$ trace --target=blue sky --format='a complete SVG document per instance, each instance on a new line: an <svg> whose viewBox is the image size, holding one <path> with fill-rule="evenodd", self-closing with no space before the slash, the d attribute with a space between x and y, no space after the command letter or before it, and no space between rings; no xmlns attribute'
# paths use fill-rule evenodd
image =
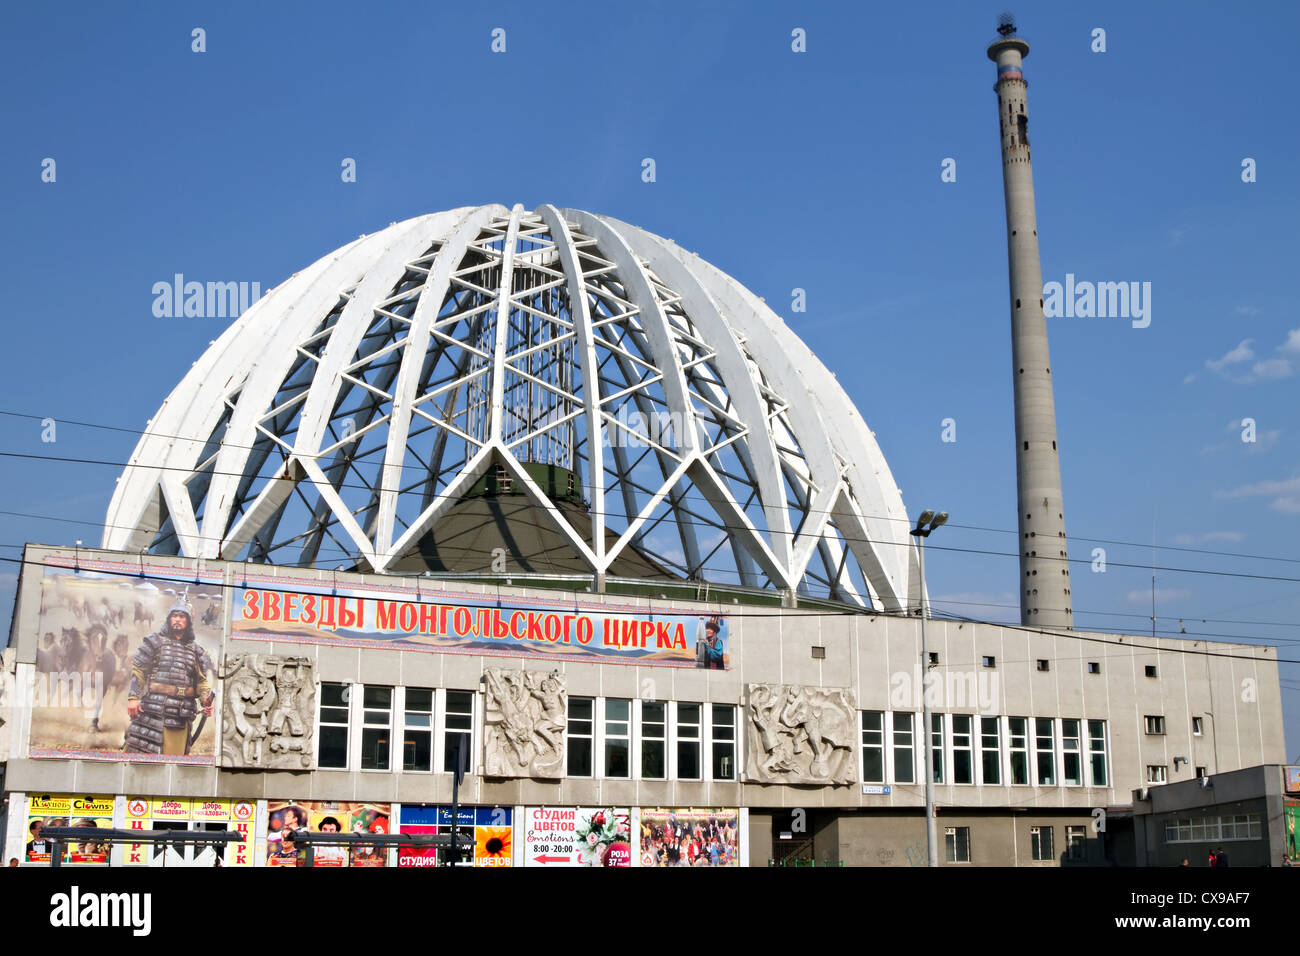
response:
<svg viewBox="0 0 1300 956"><path fill-rule="evenodd" d="M1005 231L993 66L985 55L1000 7L965 2L871 9L859 4L495 4L473 9L426 3L322 4L27 5L8 11L3 37L0 275L8 297L0 452L122 462L160 401L227 321L154 317L152 286L180 272L193 279L260 282L264 290L358 235L425 212L488 202L569 205L611 215L677 240L762 295L829 365L875 431L910 510L946 508L953 525L933 536L927 562L936 610L1015 620L1015 484ZM1026 65L1044 279L1151 282L1151 326L1137 330L1124 318L1049 319L1071 558L1106 548L1106 573L1075 564L1071 583L1079 627L1149 633L1152 560L1156 570L1158 630L1275 643L1284 659L1300 657L1300 318L1294 298L1300 205L1295 47L1300 8L1292 4L1018 4L1014 12L1032 49ZM50 517L0 516L0 556L26 541L95 543L118 468L7 457L0 472L3 510ZM1283 665L1283 696L1291 745L1300 740L1300 666ZM14 576L0 568L0 613L9 613ZM41 442L42 417L58 420L56 443ZM343 158L356 159L357 182L340 181ZM957 182L940 182L943 159L956 159ZM791 312L792 289L806 289L807 312ZM206 30L206 53L191 52L193 28ZM956 442L940 441L943 419L956 419ZM807 52L791 51L793 29L806 30ZM506 52L492 53L492 29L505 29ZM641 181L643 158L655 159L656 182ZM1242 442L1243 418L1255 420L1256 442ZM1106 52L1092 52L1094 28L1105 29ZM1256 182L1242 182L1243 159L1255 160ZM41 181L44 158L55 160L55 182Z"/></svg>

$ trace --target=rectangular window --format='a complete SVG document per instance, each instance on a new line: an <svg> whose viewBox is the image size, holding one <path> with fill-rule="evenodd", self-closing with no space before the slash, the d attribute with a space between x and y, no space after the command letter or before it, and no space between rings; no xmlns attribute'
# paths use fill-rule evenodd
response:
<svg viewBox="0 0 1300 956"><path fill-rule="evenodd" d="M1203 736L1203 718L1195 715L1192 719L1193 736Z"/></svg>
<svg viewBox="0 0 1300 956"><path fill-rule="evenodd" d="M604 701L605 715L603 750L604 758L604 776L614 778L628 778L631 774L631 701L626 699L608 699Z"/></svg>
<svg viewBox="0 0 1300 956"><path fill-rule="evenodd" d="M982 775L981 782L986 785L996 785L1001 783L1001 761L999 717L982 717L980 721L981 729L981 767Z"/></svg>
<svg viewBox="0 0 1300 956"><path fill-rule="evenodd" d="M641 701L641 777L645 779L662 779L666 778L667 758L666 744L667 738L667 703L660 701Z"/></svg>
<svg viewBox="0 0 1300 956"><path fill-rule="evenodd" d="M944 726L944 714L932 714L931 743L932 752L933 782L940 784L944 782L944 751L945 747Z"/></svg>
<svg viewBox="0 0 1300 956"><path fill-rule="evenodd" d="M700 779L701 719L701 704L678 701L676 705L676 735L677 779Z"/></svg>
<svg viewBox="0 0 1300 956"><path fill-rule="evenodd" d="M1049 826L1036 826L1030 828L1032 855L1032 859L1036 861L1054 861L1053 834L1053 828Z"/></svg>
<svg viewBox="0 0 1300 956"><path fill-rule="evenodd" d="M1195 775L1198 779L1206 777L1207 773L1207 768L1202 766L1197 766L1195 769Z"/></svg>
<svg viewBox="0 0 1300 956"><path fill-rule="evenodd" d="M1147 783L1153 783L1162 784L1167 781L1167 768L1163 765L1147 765Z"/></svg>
<svg viewBox="0 0 1300 956"><path fill-rule="evenodd" d="M1088 673L1093 674L1100 674L1100 662L1088 662Z"/></svg>
<svg viewBox="0 0 1300 956"><path fill-rule="evenodd" d="M996 660L995 656L990 655L982 656L982 666L986 668L992 668L996 666Z"/></svg>
<svg viewBox="0 0 1300 956"><path fill-rule="evenodd" d="M893 773L895 783L916 783L913 722L915 716L911 713L893 713L892 718Z"/></svg>
<svg viewBox="0 0 1300 956"><path fill-rule="evenodd" d="M318 766L324 769L346 769L348 764L349 710L350 686L342 683L323 683L321 691L319 749Z"/></svg>
<svg viewBox="0 0 1300 956"><path fill-rule="evenodd" d="M884 737L883 724L884 716L883 712L865 711L861 714L862 728L862 753L863 781L873 783L883 783L885 778L884 761Z"/></svg>
<svg viewBox="0 0 1300 956"><path fill-rule="evenodd" d="M1088 743L1090 762L1090 785L1094 787L1108 787L1106 722L1101 720L1088 720Z"/></svg>
<svg viewBox="0 0 1300 956"><path fill-rule="evenodd" d="M711 752L712 780L735 780L736 767L735 762L736 727L735 706L714 704L711 708L712 715L711 732Z"/></svg>
<svg viewBox="0 0 1300 956"><path fill-rule="evenodd" d="M1062 771L1063 783L1068 786L1082 786L1082 760L1081 756L1080 723L1079 719L1062 719Z"/></svg>
<svg viewBox="0 0 1300 956"><path fill-rule="evenodd" d="M1157 677L1157 668L1153 665L1145 665L1145 676L1149 678L1153 678Z"/></svg>
<svg viewBox="0 0 1300 956"><path fill-rule="evenodd" d="M1037 670L1041 672L1049 671L1050 667L1048 659L1037 659Z"/></svg>
<svg viewBox="0 0 1300 956"><path fill-rule="evenodd" d="M567 770L569 776L589 777L593 775L594 731L594 699L588 698L570 697L568 703L568 722L566 732L567 754Z"/></svg>
<svg viewBox="0 0 1300 956"><path fill-rule="evenodd" d="M973 746L972 719L971 715L952 715L953 728L952 732L953 760L953 779L955 784L970 784L974 782L973 765Z"/></svg>
<svg viewBox="0 0 1300 956"><path fill-rule="evenodd" d="M946 860L950 863L970 863L970 850L969 827L945 827L945 840Z"/></svg>
<svg viewBox="0 0 1300 956"><path fill-rule="evenodd" d="M403 748L403 771L432 771L433 709L433 690L420 688L405 688Z"/></svg>
<svg viewBox="0 0 1300 956"><path fill-rule="evenodd" d="M1009 742L1011 781L1011 785L1029 785L1029 777L1028 718L1022 717L1009 717Z"/></svg>
<svg viewBox="0 0 1300 956"><path fill-rule="evenodd" d="M1037 767L1037 784L1042 785L1055 785L1055 739L1054 718L1036 718L1035 723L1035 744Z"/></svg>
<svg viewBox="0 0 1300 956"><path fill-rule="evenodd" d="M1086 826L1066 826L1067 844L1067 857L1072 860L1083 860L1086 856Z"/></svg>
<svg viewBox="0 0 1300 956"><path fill-rule="evenodd" d="M1165 734L1165 721L1163 716L1155 716L1147 715L1145 718L1145 732L1149 735L1161 735Z"/></svg>
<svg viewBox="0 0 1300 956"><path fill-rule="evenodd" d="M455 772L458 752L470 753L473 727L473 692L449 690L445 694L443 771L448 772ZM465 765L472 765L472 761L467 760Z"/></svg>
<svg viewBox="0 0 1300 956"><path fill-rule="evenodd" d="M361 770L390 770L390 763L393 687L366 685L363 690L363 709L361 763Z"/></svg>

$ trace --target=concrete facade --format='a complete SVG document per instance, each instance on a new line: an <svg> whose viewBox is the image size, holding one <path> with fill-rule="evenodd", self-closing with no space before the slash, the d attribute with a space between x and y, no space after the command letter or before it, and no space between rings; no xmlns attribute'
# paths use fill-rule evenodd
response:
<svg viewBox="0 0 1300 956"><path fill-rule="evenodd" d="M1147 786L1148 766L1164 766L1170 781L1189 780L1200 766L1219 773L1285 759L1275 648L1117 635L1052 633L986 624L930 621L929 647L936 658L933 711L944 718L942 759L945 782L935 784L940 842L947 826L969 827L972 865L1031 864L1028 827L1054 825L1054 856L1066 850L1064 827L1091 825L1097 809L1128 805L1132 791ZM474 692L474 764L459 793L465 805L537 806L726 807L748 810L750 865L763 865L781 849L773 830L775 814L799 807L816 823L815 853L857 865L909 865L909 848L924 838L919 717L899 718L913 729L911 771L885 735L885 771L878 785L865 774L862 747L853 749L857 783L846 786L746 784L747 719L745 689L748 683L786 683L851 690L860 712L880 713L891 731L893 715L920 715L919 622L916 618L641 598L428 580L419 581L423 600L534 600L556 606L634 604L646 611L731 616L730 670L561 661L569 696L608 700L686 702L735 707L735 768L730 780L713 780L703 758L701 779L638 779L636 760L628 778L490 779L482 777L483 673L489 667L538 668L534 659L232 640L227 625L223 652L299 655L313 660L319 681ZM18 710L6 780L10 793L82 793L235 798L450 803L450 773L358 770L244 771L165 763L33 758L26 753L31 718ZM41 598L41 567L47 558L73 559L74 549L28 545L11 632L15 676L21 682L34 666ZM295 569L259 568L289 581L404 591L412 581ZM1029 784L1012 784L1009 720L1029 717ZM1050 756L1057 785L1036 784L1035 718L1054 722ZM1063 720L1082 720L1080 785L1065 785ZM972 718L971 785L952 782L959 745L954 730L963 716ZM1087 721L1105 722L1104 785L1092 786ZM988 757L998 768L999 784L985 784L981 732L997 726ZM236 586L245 565L206 561L203 568L222 571L228 588ZM149 565L194 572L199 561L150 556ZM136 558L81 549L79 561L132 562ZM21 840L22 812L10 817L10 842ZM1146 717L1160 716L1164 733L1147 733ZM640 720L632 718L632 747L639 746Z"/></svg>

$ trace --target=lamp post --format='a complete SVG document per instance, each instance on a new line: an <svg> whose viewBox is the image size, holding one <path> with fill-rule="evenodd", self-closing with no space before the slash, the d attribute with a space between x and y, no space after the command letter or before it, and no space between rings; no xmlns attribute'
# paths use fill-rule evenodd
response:
<svg viewBox="0 0 1300 956"><path fill-rule="evenodd" d="M933 745L932 718L926 678L930 667L926 627L926 620L928 616L928 594L926 586L924 563L924 540L936 529L946 523L948 516L947 512L936 513L927 509L920 515L915 528L909 533L917 539L919 562L921 617L921 655L922 737L924 757L927 854L928 866L938 867L938 857L934 799Z"/></svg>

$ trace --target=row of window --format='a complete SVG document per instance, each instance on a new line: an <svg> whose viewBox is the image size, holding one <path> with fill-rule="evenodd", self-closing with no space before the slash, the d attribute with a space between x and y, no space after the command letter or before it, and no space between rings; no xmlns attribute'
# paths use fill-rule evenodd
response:
<svg viewBox="0 0 1300 956"><path fill-rule="evenodd" d="M1144 715L1145 733L1149 735L1164 735L1166 732L1165 717L1160 715ZM1203 735L1203 718L1199 716L1192 716L1192 735L1198 737Z"/></svg>
<svg viewBox="0 0 1300 956"><path fill-rule="evenodd" d="M607 698L569 697L565 743L566 773L572 777L735 781L737 774L738 715L733 705ZM365 771L452 772L459 752L475 752L478 695L470 691L324 683L319 712L318 766L328 769L357 769ZM1105 720L933 714L930 738L936 783L1027 786L1108 786L1108 744ZM923 779L923 756L918 745L919 715L909 712L861 711L862 783L915 784Z"/></svg>
<svg viewBox="0 0 1300 956"><path fill-rule="evenodd" d="M981 655L981 665L986 668L996 668L996 655ZM1050 659L1036 659L1036 667L1039 672L1050 672ZM1101 663L1090 660L1087 664L1087 670L1089 674L1097 675L1101 673ZM1145 676L1153 679L1157 677L1157 669L1155 665L1145 665ZM929 661L932 666L937 666L940 662L938 652L930 652Z"/></svg>
<svg viewBox="0 0 1300 956"><path fill-rule="evenodd" d="M1261 824L1258 814L1181 818L1167 821L1165 825L1166 843L1212 842L1262 839Z"/></svg>
<svg viewBox="0 0 1300 956"><path fill-rule="evenodd" d="M946 861L950 863L971 863L971 847L969 827L945 827L945 847ZM1032 826L1030 832L1032 859L1036 861L1055 861L1054 846L1054 828L1050 826ZM1086 852L1086 827L1082 825L1065 827L1066 845L1066 859L1083 860Z"/></svg>
<svg viewBox="0 0 1300 956"><path fill-rule="evenodd" d="M737 709L731 705L601 698L569 697L564 753L568 777L735 780L737 770ZM454 771L458 752L474 753L477 695L469 691L329 683L322 684L318 741L318 764L321 768L387 771L397 768L407 772ZM398 741L399 754L393 755L393 740Z"/></svg>
<svg viewBox="0 0 1300 956"><path fill-rule="evenodd" d="M932 714L931 739L934 783L997 785L1084 786L1101 787L1109 786L1107 722L1099 720ZM861 717L863 783L915 784L923 779L924 754L918 752L915 729L920 720L916 713L863 711Z"/></svg>

